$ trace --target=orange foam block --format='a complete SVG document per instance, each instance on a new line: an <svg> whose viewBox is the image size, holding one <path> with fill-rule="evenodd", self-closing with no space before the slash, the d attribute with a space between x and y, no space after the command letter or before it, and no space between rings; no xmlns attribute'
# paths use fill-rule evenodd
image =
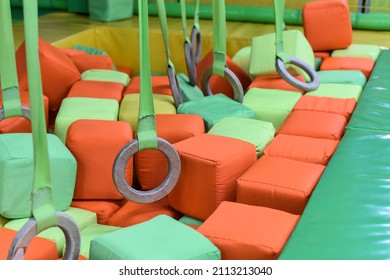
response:
<svg viewBox="0 0 390 280"><path fill-rule="evenodd" d="M263 207L225 201L221 203L214 213L201 225L199 226L198 231L207 237L221 252L221 259L226 260L274 260L278 258L298 221L299 216L279 210Z"/></svg>
<svg viewBox="0 0 390 280"><path fill-rule="evenodd" d="M152 86L152 92L156 94L161 94L168 95L172 96L172 92L169 81L168 76L151 76ZM135 93L140 93L140 76L136 76L132 78L131 79L129 83L129 84L124 91L123 95Z"/></svg>
<svg viewBox="0 0 390 280"><path fill-rule="evenodd" d="M251 165L255 163L257 158L255 146L251 143L233 138L210 134L202 134L179 142L174 145L180 155L181 163L181 173L178 181L175 187L168 196L169 204L178 211L188 216L201 220L205 220L218 206L223 201L236 201L237 180Z"/></svg>
<svg viewBox="0 0 390 280"><path fill-rule="evenodd" d="M303 95L294 106L293 110L300 110L317 111L342 115L347 119L351 119L350 118L355 108L357 103L355 98L339 98L325 97L317 96Z"/></svg>
<svg viewBox="0 0 390 280"><path fill-rule="evenodd" d="M191 137L205 133L204 122L200 116L191 114L156 114L156 126L157 136L162 138L173 144ZM168 172L168 163L163 153L157 150L144 150L135 154L134 158L135 160L135 169L138 181L140 184L143 190L151 190L160 184L165 178Z"/></svg>
<svg viewBox="0 0 390 280"><path fill-rule="evenodd" d="M317 138L282 134L278 134L267 146L264 150L264 155L268 156L285 158L300 161L325 165L327 164L334 153L339 143L339 140Z"/></svg>
<svg viewBox="0 0 390 280"><path fill-rule="evenodd" d="M303 211L309 198L325 168L325 165L310 163L277 157L263 156L238 179L237 196L237 202L254 205L273 208L300 215Z"/></svg>
<svg viewBox="0 0 390 280"><path fill-rule="evenodd" d="M35 236L32 240L27 249L24 256L24 260L55 260L59 258L58 253L56 248L56 244L52 241L45 239L41 237ZM17 233L17 231L6 228L0 228L0 239L1 243L0 250L0 260L7 260L8 253L11 246L11 244Z"/></svg>
<svg viewBox="0 0 390 280"><path fill-rule="evenodd" d="M159 215L164 214L173 218L176 219L180 218L182 215L169 206L167 197L155 202L144 204L139 203L131 201L126 201L126 203L108 220L107 224L113 226L127 227L144 222L153 218Z"/></svg>
<svg viewBox="0 0 390 280"><path fill-rule="evenodd" d="M106 200L123 199L123 197L116 188L112 176L112 169L115 158L124 145L133 139L131 126L125 122L101 120L87 120L81 119L73 122L68 129L66 144L70 151L75 157L77 161L77 173L74 199L86 199L91 200L101 199ZM126 180L131 183L133 175L132 157L126 167Z"/></svg>
<svg viewBox="0 0 390 280"><path fill-rule="evenodd" d="M71 204L71 208L72 207L78 208L90 211L96 213L97 217L97 222L100 224L107 224L108 221L114 213L120 209L122 202L123 201L116 201L94 200L73 200Z"/></svg>
<svg viewBox="0 0 390 280"><path fill-rule="evenodd" d="M342 115L337 114L318 111L293 110L281 126L278 131L278 133L283 134L302 136L317 138L324 138L329 139L340 140L345 132L345 128L347 123L347 119Z"/></svg>
<svg viewBox="0 0 390 280"><path fill-rule="evenodd" d="M119 102L122 100L122 94L124 90L124 86L122 83L102 81L82 80L73 84L67 96L68 97L85 97L98 98L113 99Z"/></svg>
<svg viewBox="0 0 390 280"><path fill-rule="evenodd" d="M339 56L333 57L331 56L324 59L320 67L320 71L329 70L360 70L364 74L367 79L370 77L372 71L375 64L374 60L370 58L358 57L337 57Z"/></svg>
<svg viewBox="0 0 390 280"><path fill-rule="evenodd" d="M302 15L304 31L305 36L312 47L314 51L326 51L347 48L352 43L353 37L349 6L347 0L330 0L324 1L319 0L306 2L302 9Z"/></svg>
<svg viewBox="0 0 390 280"><path fill-rule="evenodd" d="M112 70L114 66L113 62L111 57L106 55L97 55L87 54L83 54L81 55L74 55L70 56L70 57L72 61L80 72L81 73L88 70L95 69L105 69Z"/></svg>
<svg viewBox="0 0 390 280"><path fill-rule="evenodd" d="M81 74L68 55L66 54L58 48L39 38L39 52L42 82L42 86L43 94L49 98L49 108L52 112L58 110L62 101L68 93L73 83L81 79ZM23 42L16 52L16 58L19 82L20 90L28 90L27 68L26 61L26 53L25 42Z"/></svg>

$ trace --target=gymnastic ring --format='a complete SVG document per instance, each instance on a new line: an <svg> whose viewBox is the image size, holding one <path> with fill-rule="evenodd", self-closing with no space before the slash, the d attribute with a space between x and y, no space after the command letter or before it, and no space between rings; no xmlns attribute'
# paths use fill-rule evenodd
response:
<svg viewBox="0 0 390 280"><path fill-rule="evenodd" d="M184 51L186 64L188 75L189 81L192 87L196 85L196 70L195 59L192 48L191 48L190 44L186 41L184 44Z"/></svg>
<svg viewBox="0 0 390 280"><path fill-rule="evenodd" d="M65 260L78 260L80 253L81 240L79 228L73 218L67 214L62 212L56 212L57 220L57 225L63 232L65 236L66 245L65 252L63 258ZM37 229L37 224L35 218L30 218L18 232L13 241L9 250L7 260L23 260L26 251L33 238L38 234Z"/></svg>
<svg viewBox="0 0 390 280"><path fill-rule="evenodd" d="M291 85L303 91L307 92L315 90L319 87L320 81L318 75L314 69L309 65L305 62L295 57L289 57L290 61L289 63L298 67L306 72L310 78L311 82L308 83L300 81L295 78L288 72L282 59L278 58L276 59L275 66L278 74L287 82Z"/></svg>
<svg viewBox="0 0 390 280"><path fill-rule="evenodd" d="M160 150L164 154L168 161L168 172L167 176L161 184L153 189L146 191L136 190L126 181L125 174L125 169L128 162L133 155L139 151L139 142L137 138L131 141L122 148L114 160L113 169L113 179L118 190L126 199L140 203L149 203L157 201L168 195L173 189L178 181L181 170L181 165L180 158L177 152L169 142L157 136L157 150Z"/></svg>
<svg viewBox="0 0 390 280"><path fill-rule="evenodd" d="M176 109L183 101L181 95L180 88L175 71L171 66L168 66L167 71L167 73L171 90L175 105Z"/></svg>
<svg viewBox="0 0 390 280"><path fill-rule="evenodd" d="M197 27L193 26L191 32L190 36L190 40L192 48L192 53L193 51L195 65L199 63L202 49L202 37L201 33ZM195 47L196 44L196 49Z"/></svg>
<svg viewBox="0 0 390 280"><path fill-rule="evenodd" d="M224 67L224 78L229 82L233 89L234 93L234 99L238 102L242 103L244 93L243 88L240 81L234 73L228 67ZM210 88L210 78L214 75L213 70L211 65L210 67L206 68L206 69L203 74L201 80L201 87L203 92L207 95L213 95Z"/></svg>
<svg viewBox="0 0 390 280"><path fill-rule="evenodd" d="M22 113L21 117L23 117L31 121L31 117L30 108L25 106L22 106ZM0 108L0 121L4 119L5 119L4 110L4 108ZM13 116L16 117L18 116Z"/></svg>

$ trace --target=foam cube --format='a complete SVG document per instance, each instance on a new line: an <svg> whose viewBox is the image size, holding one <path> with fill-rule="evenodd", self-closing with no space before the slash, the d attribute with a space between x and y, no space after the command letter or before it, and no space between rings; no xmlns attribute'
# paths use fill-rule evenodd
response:
<svg viewBox="0 0 390 280"><path fill-rule="evenodd" d="M316 90L306 93L307 96L326 97L335 98L348 99L352 98L356 101L358 101L361 95L362 91L362 86L350 84L322 83Z"/></svg>
<svg viewBox="0 0 390 280"><path fill-rule="evenodd" d="M114 82L96 81L90 81L86 80L84 81L79 81L74 84L68 93L67 97L85 97L94 98L113 99L121 103L122 98L122 94L124 90L123 84Z"/></svg>
<svg viewBox="0 0 390 280"><path fill-rule="evenodd" d="M33 189L34 168L33 143L32 134L27 133L0 134L0 215L9 218L21 218L30 217L32 208L31 199L31 193ZM57 210L66 210L70 205L74 192L76 173L76 161L74 157L61 141L55 135L49 134L47 136L50 166L53 200L54 205Z"/></svg>
<svg viewBox="0 0 390 280"><path fill-rule="evenodd" d="M173 145L179 153L182 164L182 170L178 181L175 187L168 196L169 205L178 211L184 214L200 220L205 220L218 206L223 200L234 201L236 198L237 179L257 160L256 150L253 144L240 140L228 137L210 134L203 134L178 142Z"/></svg>

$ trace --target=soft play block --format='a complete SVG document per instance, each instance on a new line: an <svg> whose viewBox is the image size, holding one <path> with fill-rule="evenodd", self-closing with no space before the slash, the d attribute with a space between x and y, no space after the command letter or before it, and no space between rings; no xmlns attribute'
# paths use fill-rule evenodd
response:
<svg viewBox="0 0 390 280"><path fill-rule="evenodd" d="M209 80L210 91L214 94L222 93L232 99L234 99L234 94L233 89L230 84L225 78L218 75L213 75ZM237 64L228 56L226 56L226 65L236 76L240 82L243 89L245 91L251 82L250 76ZM197 78L196 82L199 88L201 88L201 82L203 74L205 70L213 65L213 51L211 50L202 58L196 66Z"/></svg>
<svg viewBox="0 0 390 280"><path fill-rule="evenodd" d="M81 78L79 70L77 68L66 54L59 49L47 42L39 38L39 52L42 82L42 88L43 92L49 99L49 110L56 111L60 106L62 101L68 93L72 85ZM27 68L26 61L26 53L25 42L18 49L16 53L16 58L18 74L19 84L21 90L28 90Z"/></svg>
<svg viewBox="0 0 390 280"><path fill-rule="evenodd" d="M275 33L271 33L265 35L257 36L252 39L252 47L249 70L251 75L255 76L266 75L278 75L275 66ZM283 32L284 52L288 55L293 56L307 63L313 68L315 67L314 53L309 43L301 31L297 30L288 30ZM303 75L303 71L292 65L287 67L287 70L292 74L299 74Z"/></svg>
<svg viewBox="0 0 390 280"><path fill-rule="evenodd" d="M109 219L107 224L113 226L126 227L141 223L151 219L159 215L163 214L171 217L177 220L181 215L181 214L169 206L167 197L162 199L151 203L143 204L131 201L126 201L126 203Z"/></svg>
<svg viewBox="0 0 390 280"><path fill-rule="evenodd" d="M348 120L351 116L355 108L357 103L355 98L343 98L327 97L319 96L303 95L300 99L295 105L293 109L296 110L301 110L318 111L331 113L338 114L345 116Z"/></svg>
<svg viewBox="0 0 390 280"><path fill-rule="evenodd" d="M152 88L152 92L156 94L163 94L172 96L172 92L169 81L168 76L151 76ZM135 93L139 94L141 92L140 85L140 76L134 76L136 77L132 77L130 81L123 94L125 95L127 94L131 94Z"/></svg>
<svg viewBox="0 0 390 280"><path fill-rule="evenodd" d="M149 221L125 228L97 237L91 241L90 256L91 260L220 260L220 251L204 236L195 230L165 215L159 215Z"/></svg>
<svg viewBox="0 0 390 280"><path fill-rule="evenodd" d="M199 226L198 231L211 240L216 247L221 251L221 259L226 260L274 260L278 258L295 226L298 222L299 216L281 211L264 207L248 205L234 202L230 202L224 201L217 209L204 223Z"/></svg>
<svg viewBox="0 0 390 280"><path fill-rule="evenodd" d="M24 260L54 260L58 259L58 255L55 243L49 240L37 236L32 239L26 251L24 256ZM5 228L0 228L0 239L1 243L0 250L0 260L7 260L8 254L11 244L15 237L17 233L17 231Z"/></svg>
<svg viewBox="0 0 390 280"><path fill-rule="evenodd" d="M251 47L250 45L244 47L239 50L233 55L232 60L243 70L250 76L249 70L250 56L251 51Z"/></svg>
<svg viewBox="0 0 390 280"><path fill-rule="evenodd" d="M132 127L134 133L137 131L138 127L139 102L140 98L140 94L128 94L124 96L120 105L118 119L121 121L128 122ZM162 94L153 94L153 102L155 114L176 114L176 109L173 98L174 97Z"/></svg>
<svg viewBox="0 0 390 280"><path fill-rule="evenodd" d="M177 110L178 114L197 114L203 117L205 125L207 131L218 121L224 118L229 117L242 118L255 119L256 115L255 111L249 108L243 104L235 101L231 99L223 94L216 94L214 95L180 104Z"/></svg>
<svg viewBox="0 0 390 280"><path fill-rule="evenodd" d="M186 139L191 137L205 133L204 123L202 119L199 115L189 114L156 114L156 128L157 136L166 140L172 144ZM140 185L143 190L150 190L161 184L168 174L168 161L162 152L157 150L144 150L138 152L134 155L135 163L135 170L137 179Z"/></svg>
<svg viewBox="0 0 390 280"><path fill-rule="evenodd" d="M365 85L367 80L364 74L359 70L329 70L325 71L318 71L317 73L321 84L333 83L340 84L347 84L358 85L362 87L362 89Z"/></svg>
<svg viewBox="0 0 390 280"><path fill-rule="evenodd" d="M115 82L120 83L127 87L130 81L130 77L125 73L119 71L103 69L93 69L85 71L81 74L81 80L105 81L110 82Z"/></svg>
<svg viewBox="0 0 390 280"><path fill-rule="evenodd" d="M182 222L182 223L187 225L193 228L197 229L204 221L193 218L189 216L183 215L178 221Z"/></svg>
<svg viewBox="0 0 390 280"><path fill-rule="evenodd" d="M361 95L362 91L362 87L358 85L348 84L322 83L316 90L309 92L307 92L306 95L310 96L325 97L349 99L352 98L358 101Z"/></svg>
<svg viewBox="0 0 390 280"><path fill-rule="evenodd" d="M133 15L133 11L134 7L133 0L92 0L88 0L88 5L89 15L90 19L107 22L112 21L127 19L131 18Z"/></svg>
<svg viewBox="0 0 390 280"><path fill-rule="evenodd" d="M272 123L264 121L251 119L231 118L224 118L216 123L209 131L208 133L218 135L230 137L246 141L255 145L258 158L262 155L264 149L267 145L274 137L275 133L275 129Z"/></svg>
<svg viewBox="0 0 390 280"><path fill-rule="evenodd" d="M72 61L75 65L79 71L81 73L86 72L85 71L93 69L101 69L112 70L116 67L114 65L111 57L107 55L98 55L85 54L81 55L77 55L73 56L70 57Z"/></svg>
<svg viewBox="0 0 390 280"><path fill-rule="evenodd" d="M279 129L278 133L301 136L330 139L339 140L341 139L345 131L345 127L347 123L347 119L343 116L338 114L317 111L301 110L293 110L293 112L287 117L285 121Z"/></svg>
<svg viewBox="0 0 390 280"><path fill-rule="evenodd" d="M94 98L113 99L121 103L122 98L122 94L124 90L124 85L121 83L112 82L98 81L91 81L85 80L83 81L79 81L74 84L71 88L67 96L68 97L85 97Z"/></svg>
<svg viewBox="0 0 390 280"><path fill-rule="evenodd" d="M78 208L90 211L96 213L97 219L97 223L100 224L107 224L107 223L109 219L115 212L119 210L123 202L115 200L116 201L108 200L73 200L71 204L71 207Z"/></svg>
<svg viewBox="0 0 390 280"><path fill-rule="evenodd" d="M124 122L104 120L88 120L80 119L72 123L69 127L66 140L66 144L69 149L77 160L77 175L74 195L73 199L101 199L105 200L116 199L123 199L123 197L117 189L114 183L112 175L113 163L120 150L128 143L133 140L133 132L131 127L128 123ZM125 172L127 181L131 183L133 176L133 167L131 158Z"/></svg>
<svg viewBox="0 0 390 280"><path fill-rule="evenodd" d="M81 119L113 120L117 120L118 118L119 105L117 101L112 99L93 98L81 97L70 97L64 99L55 120L55 127L54 132L65 144L68 129L71 124L75 121Z"/></svg>
<svg viewBox="0 0 390 280"><path fill-rule="evenodd" d="M241 176L257 159L256 150L253 144L240 140L224 136L209 134L203 134L179 142L174 145L180 156L182 167L179 179L175 187L168 196L169 204L175 209L184 214L204 221L217 207L223 200L234 201L236 197L237 178Z"/></svg>
<svg viewBox="0 0 390 280"><path fill-rule="evenodd" d="M9 218L24 218L31 216L31 193L33 189L34 172L33 139L30 133L13 133L9 134L0 134L0 215ZM76 161L74 157L59 139L55 135L49 134L47 136L50 164L50 169L54 207L58 210L66 210L70 205L74 190L76 174Z"/></svg>
<svg viewBox="0 0 390 280"><path fill-rule="evenodd" d="M272 89L251 88L245 95L243 100L243 104L256 112L256 119L271 122L274 126L277 131L280 126L291 112L293 108L297 101L301 98L302 94L298 92L292 91L280 90Z"/></svg>
<svg viewBox="0 0 390 280"><path fill-rule="evenodd" d="M91 224L96 224L97 222L96 214L93 212L81 209L71 207L64 212L74 219L80 231L81 231ZM65 243L65 237L61 229L57 227L53 227L42 231L38 236L55 242L59 256L62 256ZM18 230L26 223L28 219L27 218L23 219L15 219L8 222L4 227L9 229Z"/></svg>
<svg viewBox="0 0 390 280"><path fill-rule="evenodd" d="M87 226L87 227L80 231L81 242L80 249L80 255L88 259L89 259L91 240L95 239L96 238L105 234L107 234L120 229L120 227L98 224L91 224Z"/></svg>
<svg viewBox="0 0 390 280"><path fill-rule="evenodd" d="M369 78L373 69L375 62L373 59L364 57L346 57L332 56L324 59L320 67L320 71L329 70L360 70L364 74L367 79Z"/></svg>
<svg viewBox="0 0 390 280"><path fill-rule="evenodd" d="M358 57L369 58L375 61L378 57L381 51L381 50L380 46L376 45L364 44L352 44L346 48L341 49L337 50L334 50L331 55L333 57Z"/></svg>
<svg viewBox="0 0 390 280"><path fill-rule="evenodd" d="M331 139L325 139L309 137L283 134L278 134L267 146L264 150L264 155L268 156L277 157L318 164L327 165L327 164L334 153L338 145L339 141Z"/></svg>
<svg viewBox="0 0 390 280"><path fill-rule="evenodd" d="M23 117L10 117L4 119L0 121L0 134L5 133L20 133L31 132L31 121ZM22 106L30 107L29 94L27 91L20 91L20 98ZM43 95L44 109L46 124L48 123L48 109L49 101L47 97ZM3 108L2 95L2 91L0 88L0 108Z"/></svg>
<svg viewBox="0 0 390 280"><path fill-rule="evenodd" d="M237 202L247 204L273 208L300 215L303 211L310 196L322 174L325 168L325 165L311 163L276 157L263 156L242 175L237 181Z"/></svg>
<svg viewBox="0 0 390 280"><path fill-rule="evenodd" d="M352 44L353 39L352 28L349 5L347 0L330 0L324 1L318 0L316 1L306 2L302 9L302 16L304 32L305 36L309 42L314 51L326 51L346 48Z"/></svg>
<svg viewBox="0 0 390 280"><path fill-rule="evenodd" d="M279 76L257 76L252 82L247 89L254 88L275 89L291 91L304 92L299 89L291 85L282 78ZM304 77L302 76L297 76L294 78L303 82L305 81Z"/></svg>

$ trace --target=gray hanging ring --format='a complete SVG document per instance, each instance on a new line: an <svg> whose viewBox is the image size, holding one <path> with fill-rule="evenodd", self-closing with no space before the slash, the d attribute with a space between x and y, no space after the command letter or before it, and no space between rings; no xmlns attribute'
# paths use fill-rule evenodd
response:
<svg viewBox="0 0 390 280"><path fill-rule="evenodd" d="M168 161L168 172L167 176L160 185L151 190L145 191L135 189L126 181L125 174L126 165L132 156L139 151L139 141L135 139L131 141L123 147L114 160L113 169L113 179L118 190L126 199L140 203L149 203L157 201L168 195L173 189L178 181L181 169L181 163L180 158L177 152L169 142L157 136L157 149L161 151L164 154Z"/></svg>

